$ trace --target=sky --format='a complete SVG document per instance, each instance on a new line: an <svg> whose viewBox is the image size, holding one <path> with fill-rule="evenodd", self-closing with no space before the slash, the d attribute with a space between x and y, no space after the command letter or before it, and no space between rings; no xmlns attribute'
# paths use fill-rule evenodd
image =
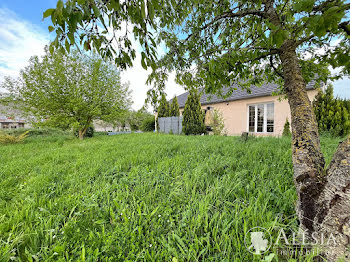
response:
<svg viewBox="0 0 350 262"><path fill-rule="evenodd" d="M50 23L50 19L42 20L42 15L45 10L56 6L56 0L36 0L32 1L24 0L0 0L0 84L3 80L4 76L17 76L20 70L26 66L30 57L34 55L42 55L45 47L53 37L53 33L50 35L47 28ZM138 55L133 67L121 73L122 81L130 83L130 88L132 91L132 97L134 102L133 109L137 110L141 108L144 104L147 92L150 87L146 85L147 76L151 72L143 69L140 62L140 57ZM335 96L350 99L350 78L344 78L333 83ZM184 92L184 88L175 83L175 79L174 74L171 74L166 85L166 90L167 98L169 99Z"/></svg>

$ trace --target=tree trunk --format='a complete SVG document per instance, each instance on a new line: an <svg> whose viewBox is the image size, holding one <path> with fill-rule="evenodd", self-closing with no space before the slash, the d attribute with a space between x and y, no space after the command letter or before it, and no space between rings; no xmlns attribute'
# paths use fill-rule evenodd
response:
<svg viewBox="0 0 350 262"><path fill-rule="evenodd" d="M349 245L350 227L349 229L350 215L350 151L349 138L340 145L328 169L325 168L325 162L324 157L321 151L317 123L311 104L306 91L306 85L302 76L299 63L293 43L286 42L281 48L280 57L282 64L284 80L284 89L288 98L291 112L293 166L294 168L294 181L298 196L298 200L296 208L300 223L300 230L306 234L309 238L314 237L320 241L323 233L326 241L328 237L337 236L336 250L337 254L326 254L328 261L334 261L346 253L346 245ZM326 252L335 250L333 246L325 245L324 248Z"/></svg>
<svg viewBox="0 0 350 262"><path fill-rule="evenodd" d="M84 133L82 129L79 129L79 134L78 132L79 136L79 139L82 140L84 139L85 131Z"/></svg>

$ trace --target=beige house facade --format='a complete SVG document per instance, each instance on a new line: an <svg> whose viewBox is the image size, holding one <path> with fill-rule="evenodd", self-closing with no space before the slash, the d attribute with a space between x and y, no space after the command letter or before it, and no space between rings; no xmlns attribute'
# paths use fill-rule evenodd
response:
<svg viewBox="0 0 350 262"><path fill-rule="evenodd" d="M278 92L278 86L267 84L260 87L251 87L251 93L236 87L238 89L233 91L232 95L225 99L222 99L216 96L210 96L202 93L201 100L202 108L206 114L206 126L208 126L210 117L207 116L212 114L214 109L218 110L223 116L225 127L225 131L227 135L241 135L244 131L259 136L282 136L284 125L287 119L291 122L291 115L288 100L281 95L272 95ZM313 101L319 90L314 87L314 83L310 83L307 87L307 91L310 101ZM178 99L181 115L188 95L188 92L178 96Z"/></svg>

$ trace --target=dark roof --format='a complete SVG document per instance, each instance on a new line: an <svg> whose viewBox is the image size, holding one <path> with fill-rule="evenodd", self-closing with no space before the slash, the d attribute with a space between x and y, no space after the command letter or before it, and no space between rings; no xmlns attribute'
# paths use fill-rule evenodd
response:
<svg viewBox="0 0 350 262"><path fill-rule="evenodd" d="M237 85L234 85L229 88L223 88L222 93L223 95L227 94L230 90L234 89L231 95L225 98L215 95L210 94L206 94L201 88L200 92L201 96L200 101L202 105L213 104L221 102L225 102L237 100L246 99L265 96L270 96L274 93L278 93L280 92L278 84L267 83L260 86L251 86L250 89L251 93ZM179 107L183 108L187 99L189 92L186 92L177 96ZM307 90L315 89L315 81L311 81L307 86Z"/></svg>

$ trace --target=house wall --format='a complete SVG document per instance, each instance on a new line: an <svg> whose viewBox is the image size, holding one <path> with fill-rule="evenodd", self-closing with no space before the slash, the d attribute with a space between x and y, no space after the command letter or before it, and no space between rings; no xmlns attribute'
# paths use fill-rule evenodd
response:
<svg viewBox="0 0 350 262"><path fill-rule="evenodd" d="M96 132L112 132L125 131L129 131L131 130L129 125L128 124L124 127L116 125L114 127L112 124L99 120L97 120L93 122L93 125Z"/></svg>
<svg viewBox="0 0 350 262"><path fill-rule="evenodd" d="M274 104L274 133L255 133L258 135L271 135L278 136L282 135L283 129L287 117L291 122L291 115L289 105L287 99L284 99L280 96L266 96L264 97L259 97L255 98L238 100L234 101L224 102L213 104L202 105L202 109L205 109L209 106L217 109L222 113L224 120L225 124L225 128L228 135L239 135L243 132L248 132L248 106L252 104L266 103L273 102ZM308 94L310 101L313 101L318 92L317 90L308 90ZM183 108L179 109L182 115Z"/></svg>

